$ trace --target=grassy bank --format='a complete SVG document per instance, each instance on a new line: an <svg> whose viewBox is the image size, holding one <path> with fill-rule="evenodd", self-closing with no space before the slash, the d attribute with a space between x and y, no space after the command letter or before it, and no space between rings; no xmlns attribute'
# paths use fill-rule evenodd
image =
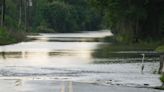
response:
<svg viewBox="0 0 164 92"><path fill-rule="evenodd" d="M27 33L14 31L9 31L4 28L0 28L0 45L5 45L15 43L20 42L24 40L25 40L26 36L25 38L26 34Z"/></svg>
<svg viewBox="0 0 164 92"><path fill-rule="evenodd" d="M154 51L158 45L146 44L129 44L131 45L125 44L109 44L105 45L101 45L100 44L99 49L96 50L95 53L92 54L93 57L102 58L119 58L117 57L122 58L122 57L127 58L131 58L129 57L134 58L141 57L141 55L139 55L143 53L135 53L131 52L125 53L115 53L117 52L124 51L122 52L126 51L124 52L129 51ZM151 55L150 56L151 58Z"/></svg>
<svg viewBox="0 0 164 92"><path fill-rule="evenodd" d="M164 51L164 45L162 45L158 47L157 46L156 51L161 52L163 53Z"/></svg>
<svg viewBox="0 0 164 92"><path fill-rule="evenodd" d="M158 52L164 51L164 44L162 47L162 45L164 41L164 40L156 41L158 40L151 40L139 41L136 43L137 42L131 43L133 42L129 43L131 42L127 43L129 42L123 42L117 39L117 37L113 37L115 36L111 37L105 37L104 40L105 42L109 42L113 44L109 47L111 48L107 48L111 51L121 51L119 50L124 51L129 51L133 50L131 51L144 50L149 50L160 51Z"/></svg>

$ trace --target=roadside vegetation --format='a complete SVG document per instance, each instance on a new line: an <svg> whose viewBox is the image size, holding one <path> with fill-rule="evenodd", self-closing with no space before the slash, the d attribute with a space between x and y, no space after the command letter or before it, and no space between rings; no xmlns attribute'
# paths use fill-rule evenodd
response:
<svg viewBox="0 0 164 92"><path fill-rule="evenodd" d="M19 42L24 40L27 38L25 36L27 35L23 32L17 32L9 31L3 28L0 28L0 45L6 45Z"/></svg>
<svg viewBox="0 0 164 92"><path fill-rule="evenodd" d="M156 51L161 52L163 52L164 54L164 45L162 45L163 46L159 46L157 49L156 47Z"/></svg>
<svg viewBox="0 0 164 92"><path fill-rule="evenodd" d="M67 0L12 0L2 0L0 4L1 12L0 11L1 19L0 17L1 23L1 28L6 28L6 30L10 30L15 33L20 32L31 32L35 33L40 32L50 32L48 33L57 32L70 32L89 31L93 31L101 29L110 29L115 36L111 39L120 43L127 44L132 44L155 43L160 42L160 45L163 45L164 41L163 34L164 36L164 11L163 13L164 7L164 1L160 0L136 0L138 1L130 0L126 1L120 0Z"/></svg>
<svg viewBox="0 0 164 92"><path fill-rule="evenodd" d="M121 0L90 0L91 5L99 12L102 13L103 17L103 26L110 29L114 35L113 37L106 37L104 40L107 42L109 42L113 44L103 47L100 48L102 49L98 49L96 53L93 54L93 56L100 57L109 57L114 55L110 53L112 52L121 51L152 51L163 52L164 48L164 11L164 1L160 0L127 0L129 1Z"/></svg>

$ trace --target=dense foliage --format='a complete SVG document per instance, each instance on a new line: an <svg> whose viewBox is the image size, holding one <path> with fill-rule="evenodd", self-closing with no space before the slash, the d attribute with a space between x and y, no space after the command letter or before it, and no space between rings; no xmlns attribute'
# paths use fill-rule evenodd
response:
<svg viewBox="0 0 164 92"><path fill-rule="evenodd" d="M91 2L98 10L103 11L106 20L106 25L110 27L115 35L117 40L125 42L138 42L142 40L159 40L163 39L164 33L164 1L162 0L90 0Z"/></svg>
<svg viewBox="0 0 164 92"><path fill-rule="evenodd" d="M73 32L85 30L96 30L100 29L101 21L101 17L99 13L95 13L97 12L87 3L87 0L54 0L56 1L49 2L43 10L43 15L45 19L48 24L48 26L58 32Z"/></svg>
<svg viewBox="0 0 164 92"><path fill-rule="evenodd" d="M3 10L3 5L5 6L4 13L4 26L7 28L14 30L23 30L28 31L30 30L42 32L74 32L86 30L97 30L101 28L101 17L99 13L98 13L89 5L87 0L40 0L1 0L1 4L0 2L1 7L0 8ZM3 11L1 11L1 17L3 13ZM2 16L1 19L2 20L3 20Z"/></svg>

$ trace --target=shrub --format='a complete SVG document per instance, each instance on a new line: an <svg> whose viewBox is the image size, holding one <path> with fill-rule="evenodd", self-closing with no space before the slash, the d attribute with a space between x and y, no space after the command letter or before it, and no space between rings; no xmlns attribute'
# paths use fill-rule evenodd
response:
<svg viewBox="0 0 164 92"><path fill-rule="evenodd" d="M162 76L161 74L160 81L162 82L162 86L164 86L164 73Z"/></svg>
<svg viewBox="0 0 164 92"><path fill-rule="evenodd" d="M4 28L0 28L0 45L5 45L13 43L19 42L25 39L25 35L27 35L23 32L11 31L9 31Z"/></svg>
<svg viewBox="0 0 164 92"><path fill-rule="evenodd" d="M155 50L159 52L164 52L164 44L163 46L160 46Z"/></svg>

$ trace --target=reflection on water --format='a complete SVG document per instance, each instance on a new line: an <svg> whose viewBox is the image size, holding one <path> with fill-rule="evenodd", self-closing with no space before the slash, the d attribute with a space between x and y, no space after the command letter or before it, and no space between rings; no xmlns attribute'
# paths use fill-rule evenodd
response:
<svg viewBox="0 0 164 92"><path fill-rule="evenodd" d="M3 59L17 58L22 58L27 59L31 57L44 56L51 56L49 57L54 56L59 56L63 55L61 56L69 54L68 55L70 54L67 52L1 52L0 54L0 58Z"/></svg>
<svg viewBox="0 0 164 92"><path fill-rule="evenodd" d="M33 79L63 80L72 81L82 81L88 82L90 81L103 84L115 85L120 84L127 85L144 86L145 82L150 86L156 86L161 84L158 79L159 75L153 73L158 67L157 58L153 56L145 59L152 62L145 62L145 66L144 75L140 74L140 62L142 57L138 55L139 53L131 54L133 53L119 52L110 53L106 49L99 47L102 45L110 45L110 44L102 42L102 37L113 35L108 31L93 32L75 33L45 34L41 34L38 36L27 36L34 39L36 39L28 42L23 42L16 44L4 46L0 46L0 79L13 78L18 77L19 80L25 77ZM21 85L21 80L16 81L16 85Z"/></svg>
<svg viewBox="0 0 164 92"><path fill-rule="evenodd" d="M35 50L29 50L31 49L30 47L28 52L27 48L25 52L21 47L21 52L18 48L16 52L16 50L12 49L13 51L12 52L6 51L8 52L1 52L0 55L0 62L8 61L9 63L10 61L9 65L13 63L17 63L18 66L21 63L17 61L25 62L23 63L27 65L29 64L32 65L30 64L36 65L38 62L38 64L49 65L50 63L59 64L79 64L86 63L86 64L92 61L91 54L94 48L94 44L95 45L99 43L93 43L93 46L92 45L91 47L89 43L87 46L87 43L81 43L77 44L78 43L74 44L69 44L72 46L63 44L64 46L63 50L62 49L62 45L60 49L60 47L54 48L57 46L55 46L50 49L54 49L51 51L42 49L38 51L39 50L33 49ZM76 48L74 50L71 46ZM65 46L68 46L68 48L66 47L64 47ZM12 63L10 62L12 59ZM14 62L15 61L17 62Z"/></svg>
<svg viewBox="0 0 164 92"><path fill-rule="evenodd" d="M18 43L18 44L4 46L0 46L0 64L12 66L13 65L21 66L25 65L25 66L29 65L36 66L48 66L65 65L65 66L77 64L85 64L92 63L93 59L91 53L96 49L99 44L104 44L101 42L99 42L99 40L106 36L110 36L111 35L110 31L104 31L100 32L94 32L74 33L67 33L63 34L59 33L55 34L41 34L38 36L27 36L34 39L36 39L35 40L27 42Z"/></svg>
<svg viewBox="0 0 164 92"><path fill-rule="evenodd" d="M142 56L143 58L142 54L146 54L145 55L144 61L147 62L158 62L159 60L159 54L156 52L152 50L146 49L140 48L142 49L136 48L138 50L132 50L126 51L126 48L124 51L124 49L121 51L117 50L116 48L109 44L100 44L96 50L95 50L93 54L92 52L92 57L96 58L95 59L95 63L138 63L136 62L140 63L142 60Z"/></svg>

